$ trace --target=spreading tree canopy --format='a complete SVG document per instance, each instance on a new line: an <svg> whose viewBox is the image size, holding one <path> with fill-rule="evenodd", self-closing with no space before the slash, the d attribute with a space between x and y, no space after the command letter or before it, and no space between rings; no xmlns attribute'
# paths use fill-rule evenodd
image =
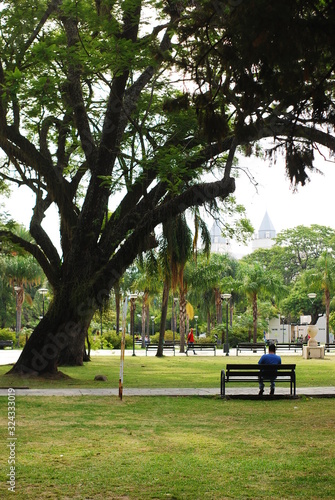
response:
<svg viewBox="0 0 335 500"><path fill-rule="evenodd" d="M0 51L0 147L2 151L0 175L8 183L27 186L35 195L35 204L29 230L35 241L28 243L3 226L0 237L20 245L38 260L53 290L53 300L46 315L34 331L14 368L15 372L54 373L60 362L80 364L83 360L85 334L94 312L139 253L156 245L154 229L194 206L215 207L216 200L224 200L236 189L232 172L235 151L241 147L248 153L261 139L270 137L286 151L287 171L293 182L305 184L315 151L320 145L335 151L333 85L335 57L333 30L335 6L329 1L212 1L78 0L34 1L2 1ZM42 225L46 212L52 205L57 207L60 221L61 255ZM215 178L208 179L208 172L215 172Z"/></svg>

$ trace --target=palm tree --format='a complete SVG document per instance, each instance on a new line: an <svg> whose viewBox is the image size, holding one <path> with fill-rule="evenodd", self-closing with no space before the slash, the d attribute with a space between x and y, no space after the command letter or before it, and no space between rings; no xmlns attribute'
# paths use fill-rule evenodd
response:
<svg viewBox="0 0 335 500"><path fill-rule="evenodd" d="M325 251L319 258L314 269L306 271L302 276L304 282L311 291L317 291L323 290L326 315L326 342L329 343L329 325L330 307L331 297L335 290L335 261L331 254ZM312 316L312 324L316 324L318 317L318 309L316 307L315 312Z"/></svg>
<svg viewBox="0 0 335 500"><path fill-rule="evenodd" d="M167 301L170 285L174 291L178 289L179 293L180 323L180 352L184 352L185 342L186 301L187 284L184 279L184 271L187 261L191 258L193 245L192 235L184 214L181 214L174 219L168 221L163 227L163 242L162 247L164 251L164 256L162 260L165 264L164 269L164 285L163 306L167 312L168 299ZM163 319L162 317L161 327L163 328Z"/></svg>
<svg viewBox="0 0 335 500"><path fill-rule="evenodd" d="M215 304L215 315L217 324L222 323L222 304L221 293L224 291L230 291L237 286L234 279L237 262L227 255L215 254L211 254L209 257L203 256L198 260L197 266L192 266L189 280L192 284L190 297L194 303L199 304L207 318L207 333L210 334L211 322L211 316L213 304Z"/></svg>
<svg viewBox="0 0 335 500"><path fill-rule="evenodd" d="M186 297L188 286L188 281L185 276L185 266L194 254L196 259L198 238L200 233L205 253L209 253L210 245L210 237L207 226L200 216L198 208L193 210L194 230L193 238L184 213L166 223L163 227L163 233L161 243L160 258L160 265L163 281L163 293L159 345L157 356L163 355L163 345L170 287L175 293L178 289L179 295L179 320L180 342L180 352L183 353L185 348L185 333L187 313L186 306L187 304Z"/></svg>
<svg viewBox="0 0 335 500"><path fill-rule="evenodd" d="M41 268L32 256L23 256L19 255L15 256L6 255L2 260L4 268L4 272L10 284L13 288L13 292L16 298L16 328L17 334L21 329L22 308L24 300L26 299L28 303L32 304L32 300L29 294L25 293L25 287L28 285L37 285L41 283L44 277L44 275Z"/></svg>
<svg viewBox="0 0 335 500"><path fill-rule="evenodd" d="M150 250L144 257L137 259L137 262L139 273L132 285L133 290L140 290L142 299L141 309L142 343L142 348L145 348L145 340L146 326L148 325L150 300L154 295L158 293L161 288L160 285L161 282L159 278L159 261L154 251Z"/></svg>
<svg viewBox="0 0 335 500"><path fill-rule="evenodd" d="M259 294L263 292L266 294L275 295L275 294L279 295L284 291L284 286L281 279L278 275L267 270L259 264L257 262L253 264L249 264L245 262L240 263L239 273L241 285L241 290L245 292L252 305L253 321L253 342L256 343L257 339L258 298Z"/></svg>

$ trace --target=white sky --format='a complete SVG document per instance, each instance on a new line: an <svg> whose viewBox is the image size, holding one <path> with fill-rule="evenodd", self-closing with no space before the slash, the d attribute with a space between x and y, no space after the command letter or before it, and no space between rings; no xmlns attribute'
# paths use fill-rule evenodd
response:
<svg viewBox="0 0 335 500"><path fill-rule="evenodd" d="M335 229L335 163L325 160L320 156L314 164L325 174L310 173L311 182L294 193L290 187L290 182L285 178L284 161L281 157L274 166L269 166L269 161L253 158L240 159L239 166L243 168L248 167L250 172L258 183L257 190L250 182L249 178L241 171L240 176L236 181L236 188L235 195L238 202L246 207L248 217L256 230L258 230L266 211L267 211L277 233L284 229L292 228L301 225L310 226L312 223L331 227ZM29 227L34 199L28 188L22 187L10 199L5 201L6 208L15 220ZM43 224L59 249L58 214L56 210L49 209L49 213ZM239 247L237 253L242 254L247 253L248 249Z"/></svg>
<svg viewBox="0 0 335 500"><path fill-rule="evenodd" d="M309 226L315 224L331 227L335 229L335 198L334 194L335 184L335 163L331 161L325 161L320 155L316 158L315 165L324 175L314 172L308 173L311 181L303 187L299 186L297 191L293 192L285 173L284 159L280 157L275 165L270 166L269 161L264 161L253 158L240 159L239 167L248 167L257 183L257 190L250 182L247 176L241 172L240 176L236 181L236 189L235 194L237 201L246 207L247 215L257 232L258 231L266 210L278 234L282 230L293 228L299 225Z"/></svg>

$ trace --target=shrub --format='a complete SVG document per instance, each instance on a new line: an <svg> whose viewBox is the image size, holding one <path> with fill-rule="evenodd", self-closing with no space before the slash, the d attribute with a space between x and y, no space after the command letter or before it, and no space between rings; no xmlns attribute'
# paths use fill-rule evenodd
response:
<svg viewBox="0 0 335 500"><path fill-rule="evenodd" d="M112 330L107 332L103 332L103 335L101 336L100 332L95 329L93 334L91 330L89 330L89 339L91 347L91 350L106 349L121 349L121 342L122 334L117 334L115 330ZM125 348L132 348L132 336L125 334Z"/></svg>
<svg viewBox="0 0 335 500"><path fill-rule="evenodd" d="M159 333L157 333L155 334L150 336L150 343L157 344L158 344L159 340Z"/></svg>
<svg viewBox="0 0 335 500"><path fill-rule="evenodd" d="M4 329L0 329L0 340L12 340L15 344L16 339L16 335L14 331L13 331L8 328L2 328Z"/></svg>
<svg viewBox="0 0 335 500"><path fill-rule="evenodd" d="M248 333L240 328L231 328L229 325L228 332L228 339L230 347L236 347L238 343L243 342L248 342ZM226 327L223 323L215 327L211 332L211 338L214 342L214 335L217 334L219 343L221 344L222 338L222 332L225 339L226 331Z"/></svg>

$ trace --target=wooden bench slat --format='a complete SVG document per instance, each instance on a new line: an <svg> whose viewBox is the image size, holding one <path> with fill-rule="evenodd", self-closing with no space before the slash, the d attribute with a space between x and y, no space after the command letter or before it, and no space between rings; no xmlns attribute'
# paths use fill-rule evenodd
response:
<svg viewBox="0 0 335 500"><path fill-rule="evenodd" d="M266 352L266 344L261 342L262 343L241 342L243 343L238 343L236 347L236 351L237 357L239 351L248 350L252 350L254 351L263 350L265 354Z"/></svg>
<svg viewBox="0 0 335 500"><path fill-rule="evenodd" d="M214 355L216 355L216 348L218 346L214 343L193 343L195 344L191 345L188 344L186 349L185 354L188 355L188 350L205 350L209 349L214 351Z"/></svg>
<svg viewBox="0 0 335 500"><path fill-rule="evenodd" d="M6 347L11 347L13 350L13 341L11 340L0 340L0 349L4 349Z"/></svg>
<svg viewBox="0 0 335 500"><path fill-rule="evenodd" d="M226 365L226 369L231 371L235 370L244 369L250 370L254 369L255 370L259 370L261 366L266 366L266 367L270 366L274 366L278 369L280 370L287 369L295 369L296 365L297 364L289 364L269 365L261 365L253 363L254 364L248 363L243 363L239 364L228 364Z"/></svg>
<svg viewBox="0 0 335 500"><path fill-rule="evenodd" d="M148 351L149 350L157 350L158 348L158 344L148 344L146 347L146 356ZM173 350L173 351L175 355L175 346L170 344L165 345L164 343L163 346L163 353L165 349L166 350Z"/></svg>
<svg viewBox="0 0 335 500"><path fill-rule="evenodd" d="M252 377L259 378L260 374L261 374L260 371L239 371L235 372L226 372L226 378L228 379L231 377ZM277 377L282 376L291 376L292 372L292 370L288 371L277 372ZM269 372L264 373L263 371L263 378L272 376L270 372Z"/></svg>

